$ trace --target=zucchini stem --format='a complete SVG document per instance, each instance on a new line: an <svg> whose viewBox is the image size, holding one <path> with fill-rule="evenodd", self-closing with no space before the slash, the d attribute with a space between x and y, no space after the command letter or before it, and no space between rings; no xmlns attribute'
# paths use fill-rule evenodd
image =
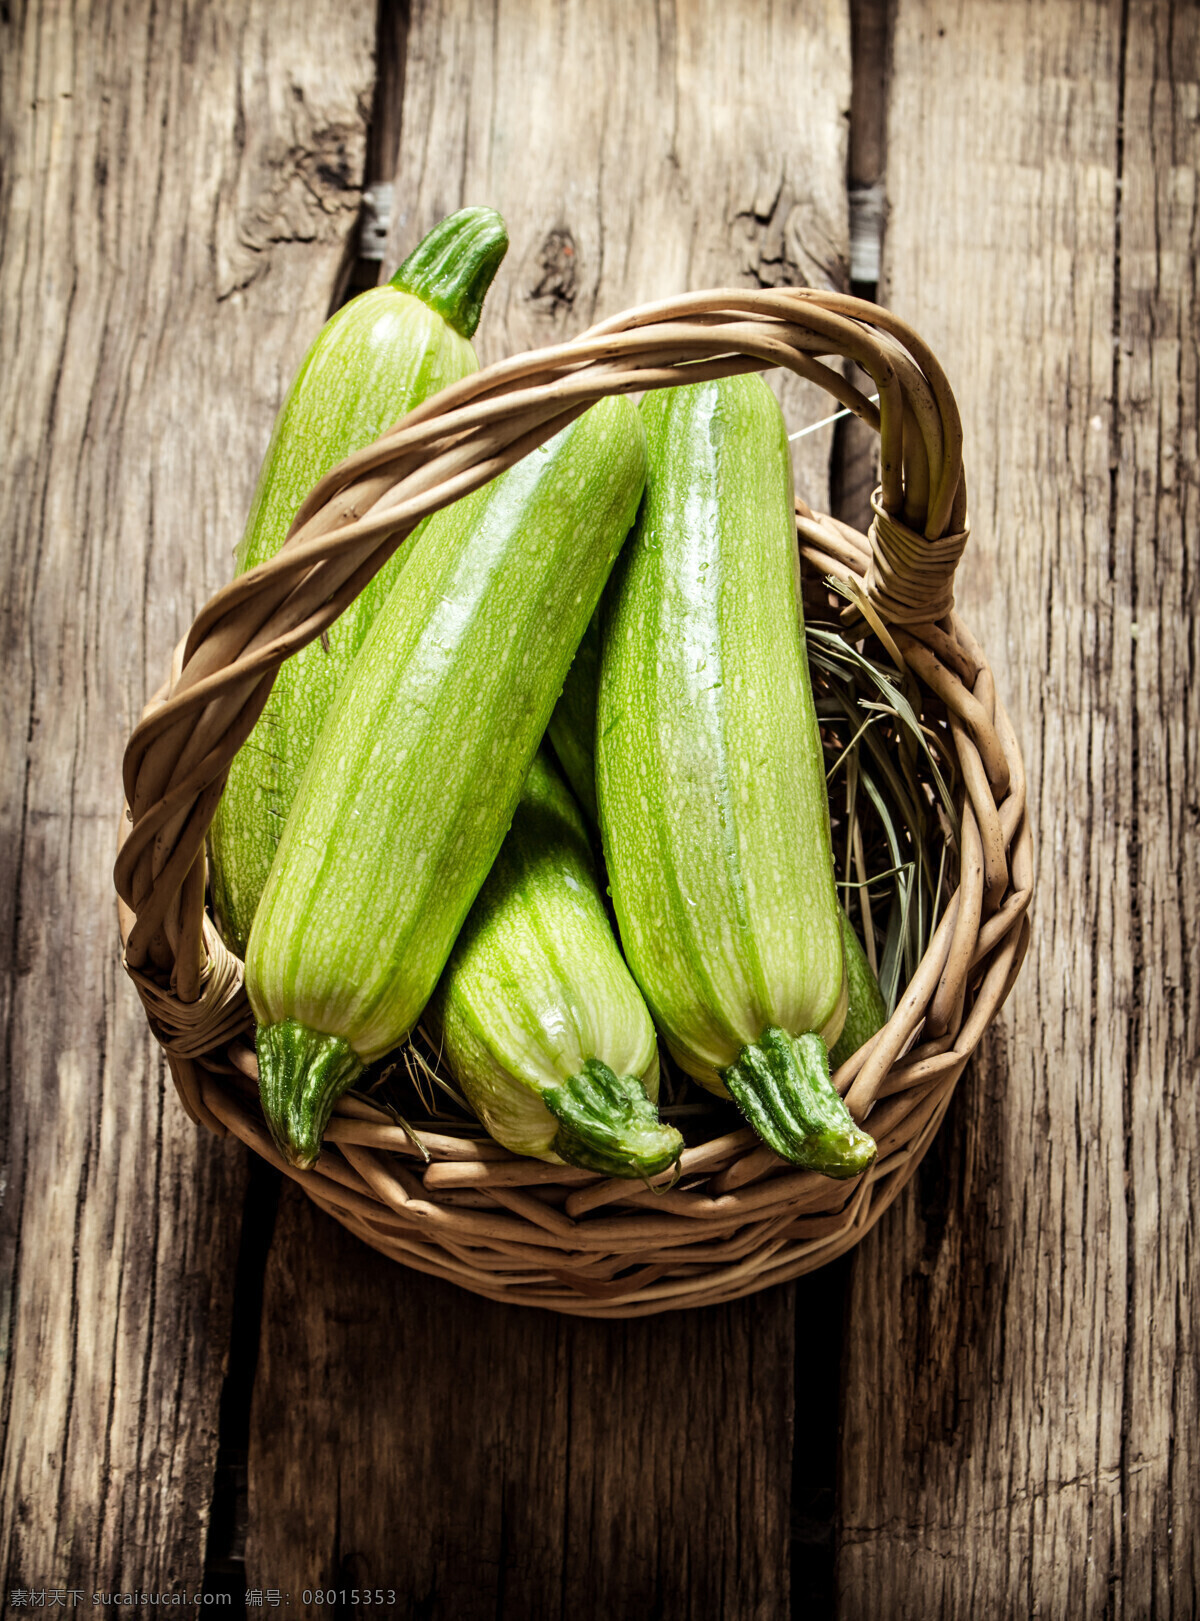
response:
<svg viewBox="0 0 1200 1621"><path fill-rule="evenodd" d="M290 1018L273 1025L259 1026L256 1032L260 1094L263 1110L273 1141L288 1163L299 1169L309 1169L319 1157L324 1132L337 1099L354 1083L365 1064L343 1038L318 1033Z"/></svg>
<svg viewBox="0 0 1200 1621"><path fill-rule="evenodd" d="M840 1180L860 1175L876 1159L876 1142L857 1126L831 1081L827 1046L820 1036L811 1032L794 1038L779 1028L768 1027L757 1044L746 1045L735 1062L721 1074L726 1087L751 1126L775 1152L792 1163Z"/></svg>
<svg viewBox="0 0 1200 1621"><path fill-rule="evenodd" d="M594 1058L585 1061L582 1071L560 1085L542 1091L542 1101L561 1124L550 1147L565 1163L615 1177L642 1178L662 1172L678 1159L684 1146L680 1132L661 1121L640 1080L633 1076L618 1077L604 1062Z"/></svg>
<svg viewBox="0 0 1200 1621"><path fill-rule="evenodd" d="M391 278L392 287L421 299L461 335L469 340L477 329L486 293L510 243L502 217L493 209L478 207L460 210L441 221L424 237Z"/></svg>

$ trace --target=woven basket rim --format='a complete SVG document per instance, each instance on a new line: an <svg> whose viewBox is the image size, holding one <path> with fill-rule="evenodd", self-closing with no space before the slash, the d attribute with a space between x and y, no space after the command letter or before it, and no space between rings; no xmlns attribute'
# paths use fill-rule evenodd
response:
<svg viewBox="0 0 1200 1621"><path fill-rule="evenodd" d="M924 342L892 313L845 295L806 289L723 289L643 306L600 324L571 342L502 361L437 394L322 479L306 499L279 554L218 593L199 613L125 751L126 804L116 871L123 955L189 1115L219 1134L231 1134L300 1183L319 1205L384 1254L493 1298L583 1316L630 1316L735 1298L825 1263L855 1244L898 1195L934 1137L962 1069L1013 986L1028 944L1034 861L1021 753L982 649L954 608L952 580L968 536L959 415L943 371ZM783 1164L746 1128L686 1149L678 1178L667 1173L644 1186L518 1157L488 1141L404 1129L359 1097L338 1104L322 1158L311 1172L295 1171L274 1151L261 1120L240 961L225 948L205 910L204 836L232 757L256 721L280 661L321 633L423 517L499 473L603 396L781 365L818 383L880 433L882 476L867 537L797 500L797 528L803 567L841 580L859 617L944 713L963 786L958 884L888 1024L837 1071L834 1082L880 1146L876 1164L854 1183L837 1183ZM826 360L851 358L873 377L878 409Z"/></svg>

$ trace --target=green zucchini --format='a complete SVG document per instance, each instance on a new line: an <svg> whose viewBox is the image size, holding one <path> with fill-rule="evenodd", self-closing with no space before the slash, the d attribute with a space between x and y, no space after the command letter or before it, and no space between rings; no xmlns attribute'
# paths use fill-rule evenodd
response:
<svg viewBox="0 0 1200 1621"><path fill-rule="evenodd" d="M547 735L573 793L594 827L598 825L598 810L596 801L594 739L601 648L600 609L589 623L575 656L550 721Z"/></svg>
<svg viewBox="0 0 1200 1621"><path fill-rule="evenodd" d="M594 744L601 647L600 620L603 601L586 631L546 733L576 797L589 813L593 827L599 824L595 798L595 767ZM881 989L851 922L843 908L841 917L848 995L845 1023L830 1054L830 1070L836 1070L882 1027L888 1017Z"/></svg>
<svg viewBox="0 0 1200 1621"><path fill-rule="evenodd" d="M235 563L238 575L276 554L304 497L328 469L373 439L428 396L478 369L471 342L485 293L508 245L503 221L492 209L471 208L444 219L409 256L388 285L361 294L331 317L309 350L279 414ZM283 663L254 731L234 759L209 835L214 914L227 944L244 956L252 920L301 776L333 698L374 617L414 547L415 535L406 542L324 635Z"/></svg>
<svg viewBox="0 0 1200 1621"><path fill-rule="evenodd" d="M645 475L645 439L636 407L623 398L603 401L499 478L434 517L373 625L328 717L296 797L253 925L246 960L246 985L256 1019L261 1091L268 1123L282 1151L298 1166L314 1162L333 1102L365 1065L404 1040L429 999L464 919L498 852L575 650L635 515Z"/></svg>
<svg viewBox="0 0 1200 1621"><path fill-rule="evenodd" d="M835 1042L844 1021L847 994L822 753L806 658L787 437L779 407L760 377L748 375L651 394L642 405L650 462L640 520L606 594L596 736L596 778L602 837L622 945L672 1055L703 1086L733 1098L766 1142L787 1159L837 1177L858 1175L875 1157L875 1143L855 1125L829 1079L827 1042Z"/></svg>
<svg viewBox="0 0 1200 1621"><path fill-rule="evenodd" d="M631 1178L656 1174L677 1159L683 1146L681 1135L657 1117L659 1066L654 1024L612 934L581 813L542 749L535 758L508 834L455 945L424 1019L471 1106L495 1139L515 1152Z"/></svg>
<svg viewBox="0 0 1200 1621"><path fill-rule="evenodd" d="M848 989L848 1001L846 1019L839 1037L830 1054L830 1066L835 1070L850 1057L884 1025L888 1018L886 1005L876 977L871 968L862 945L844 909L841 916Z"/></svg>

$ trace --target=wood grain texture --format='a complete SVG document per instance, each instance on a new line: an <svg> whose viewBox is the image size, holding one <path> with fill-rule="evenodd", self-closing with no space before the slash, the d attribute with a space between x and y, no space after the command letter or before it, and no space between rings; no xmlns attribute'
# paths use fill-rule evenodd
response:
<svg viewBox="0 0 1200 1621"><path fill-rule="evenodd" d="M888 301L935 346L964 409L972 529L959 603L989 651L1028 756L1038 849L1033 949L1010 1006L990 1035L912 1192L864 1243L853 1264L841 1483L840 1613L846 1616L1195 1616L1200 1518L1195 1199L1200 1148L1196 1102L1197 748L1197 171L1200 60L1196 8L1159 0L1031 5L899 0L888 133Z"/></svg>
<svg viewBox="0 0 1200 1621"><path fill-rule="evenodd" d="M847 285L848 228L845 180L850 78L848 0L682 0L652 7L629 0L498 0L493 8L468 7L459 0L417 0L412 8L394 222L386 268L392 268L444 212L487 200L507 221L513 246L495 281L476 343L485 362L564 339L634 303L714 286ZM793 457L797 480L810 502L826 506L831 429L798 440ZM808 383L773 375L792 431L827 415L829 397Z"/></svg>
<svg viewBox="0 0 1200 1621"><path fill-rule="evenodd" d="M632 1323L569 1320L471 1298L448 1284L403 1270L360 1244L287 1184L266 1280L262 1343L251 1430L247 1583L289 1592L295 1612L307 1587L394 1589L394 1613L442 1621L538 1616L778 1617L787 1608L787 1480L791 1460L792 1324L771 1294L709 1310ZM344 1613L371 1613L350 1601Z"/></svg>
<svg viewBox="0 0 1200 1621"><path fill-rule="evenodd" d="M280 393L325 313L356 210L372 72L374 6L320 3L301 9L232 0L211 8L18 5L0 11L0 308L0 526L6 686L0 721L7 782L0 813L0 941L7 1082L3 1116L3 1451L0 1463L0 1556L6 1588L167 1589L200 1581L243 1180L242 1153L192 1128L177 1104L133 990L120 972L111 873L120 811L120 752L143 702L165 675L172 647L204 599L226 578Z"/></svg>
<svg viewBox="0 0 1200 1621"><path fill-rule="evenodd" d="M884 186L886 155L886 86L890 55L888 0L851 0L852 65L852 92L847 177L851 194ZM830 513L866 534L872 519L871 496L879 481L879 436L856 416L848 415L837 423L833 442L830 479ZM873 301L877 298L877 284L853 282L852 292ZM848 372L865 394L873 393L873 383L856 367Z"/></svg>
<svg viewBox="0 0 1200 1621"><path fill-rule="evenodd" d="M796 1301L809 1298L806 1281L726 1307L638 1322L586 1323L492 1305L379 1260L292 1197L282 1205L270 1264L251 1441L247 1577L256 1585L392 1585L400 1612L432 1617L549 1616L775 1617L787 1612ZM476 343L485 360L557 340L641 299L713 284L845 278L845 110L849 97L848 24L844 6L684 5L653 10L623 3L501 4L492 12L449 1L412 7L390 268L440 215L485 200L505 214L513 245L490 295ZM825 495L828 452L803 440L813 483ZM824 396L801 421L825 415Z"/></svg>

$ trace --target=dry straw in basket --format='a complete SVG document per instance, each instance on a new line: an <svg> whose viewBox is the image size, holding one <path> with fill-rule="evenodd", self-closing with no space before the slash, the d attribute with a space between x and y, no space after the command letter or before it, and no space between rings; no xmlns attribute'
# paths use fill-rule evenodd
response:
<svg viewBox="0 0 1200 1621"><path fill-rule="evenodd" d="M923 340L889 312L848 296L805 289L737 290L701 293L642 307L604 322L573 342L519 356L450 386L324 477L306 500L279 555L222 590L202 609L132 737L123 762L126 808L116 872L125 960L189 1114L218 1133L231 1132L302 1185L316 1202L380 1252L493 1298L588 1316L632 1316L731 1299L817 1267L855 1244L903 1188L934 1136L963 1067L1015 982L1028 942L1033 860L1021 754L982 650L954 610L953 576L968 535L959 414L943 372ZM414 1130L366 1099L348 1095L338 1104L318 1166L304 1173L283 1164L269 1140L257 1104L257 1071L240 962L226 950L206 913L204 840L230 761L257 721L280 661L323 632L424 516L478 487L565 426L601 397L777 366L816 382L880 433L881 480L867 537L797 502L798 538L806 571L839 581L857 637L873 636L921 691L922 723L955 763L962 791L957 834L944 829L952 891L886 1026L834 1074L853 1114L877 1139L878 1160L857 1183L845 1184L782 1163L745 1127L687 1147L678 1172L647 1186L517 1157L469 1130ZM851 359L873 379L877 408L835 366Z"/></svg>

